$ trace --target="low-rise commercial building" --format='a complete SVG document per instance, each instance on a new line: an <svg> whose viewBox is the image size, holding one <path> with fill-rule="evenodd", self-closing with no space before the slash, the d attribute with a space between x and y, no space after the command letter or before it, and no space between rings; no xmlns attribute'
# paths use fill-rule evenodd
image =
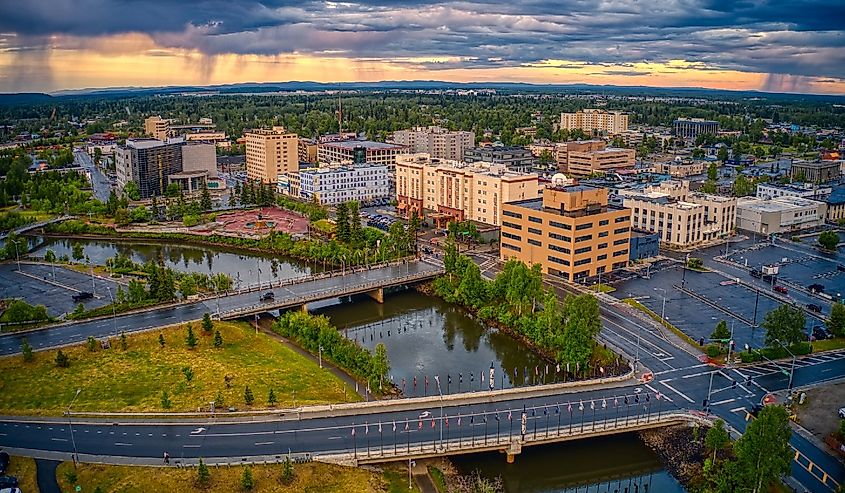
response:
<svg viewBox="0 0 845 493"><path fill-rule="evenodd" d="M485 162L503 166L512 171L523 173L529 173L533 171L536 165L537 161L530 149L524 147L512 146L494 146L487 147L478 147L465 150L463 156L463 160L468 163Z"/></svg>
<svg viewBox="0 0 845 493"><path fill-rule="evenodd" d="M844 221L845 221L845 187L838 187L833 189L830 195L824 200L827 205L827 214L826 218L828 222L838 223Z"/></svg>
<svg viewBox="0 0 845 493"><path fill-rule="evenodd" d="M386 165L391 174L395 173L396 157L408 153L408 149L406 146L388 143L362 140L346 140L344 141L322 142L318 145L318 162L328 164L336 163L343 164L362 164L366 163Z"/></svg>
<svg viewBox="0 0 845 493"><path fill-rule="evenodd" d="M608 205L606 189L579 185L546 187L541 198L512 202L503 204L500 246L501 260L516 258L528 264L541 264L543 272L573 281L595 276L625 267L629 260L631 230L629 209Z"/></svg>
<svg viewBox="0 0 845 493"><path fill-rule="evenodd" d="M687 248L699 244L728 236L732 231L736 223L737 211L737 198L726 197L689 191L688 181L668 180L657 185L638 190L620 190L624 205L632 211L632 227L643 231L656 232L664 246L672 248Z"/></svg>
<svg viewBox="0 0 845 493"><path fill-rule="evenodd" d="M678 118L673 123L673 134L677 137L687 140L695 140L698 135L708 134L717 135L719 131L719 123L716 121L694 118L690 119L686 118Z"/></svg>
<svg viewBox="0 0 845 493"><path fill-rule="evenodd" d="M704 174L709 164L704 161L699 160L683 161L676 161L671 161L657 162L653 164L654 172L669 175L673 178L684 178L692 176Z"/></svg>
<svg viewBox="0 0 845 493"><path fill-rule="evenodd" d="M144 124L145 134L151 137L151 138L163 141L169 137L169 126L172 120L168 119L164 119L159 115L154 115L145 119Z"/></svg>
<svg viewBox="0 0 845 493"><path fill-rule="evenodd" d="M285 127L275 126L270 129L265 128L249 130L244 133L247 175L248 179L268 183L277 183L279 175L299 170L298 149L298 138L297 134L286 131Z"/></svg>
<svg viewBox="0 0 845 493"><path fill-rule="evenodd" d="M812 183L826 183L838 180L841 175L840 163L836 161L796 161L792 162L790 170L790 178L794 181L798 181Z"/></svg>
<svg viewBox="0 0 845 493"><path fill-rule="evenodd" d="M824 225L827 214L827 206L824 202L798 197L779 197L767 200L754 197L739 198L737 205L737 228L744 230L761 234L773 234L794 231Z"/></svg>
<svg viewBox="0 0 845 493"><path fill-rule="evenodd" d="M649 258L657 257L659 253L660 237L658 233L654 232L636 230L632 230L630 244L630 260L639 260Z"/></svg>
<svg viewBox="0 0 845 493"><path fill-rule="evenodd" d="M281 176L277 187L279 192L299 198L318 201L321 205L333 205L354 200L365 204L374 200L389 197L388 176L387 165L365 164L316 168L287 173Z"/></svg>
<svg viewBox="0 0 845 493"><path fill-rule="evenodd" d="M538 175L509 171L504 166L490 163L470 163L432 158L426 154L413 154L397 157L396 170L396 196L400 213L409 216L413 214L424 215L427 210L435 214L429 214L436 223L445 223L451 220L461 221L470 220L493 225L500 225L502 204L506 202L534 198L539 196Z"/></svg>
<svg viewBox="0 0 845 493"><path fill-rule="evenodd" d="M183 134L186 141L209 142L214 144L220 148L227 149L231 147L231 143L226 134L221 131L208 130L206 131L196 131Z"/></svg>
<svg viewBox="0 0 845 493"><path fill-rule="evenodd" d="M396 131L393 135L393 141L397 144L406 146L411 153L427 153L434 158L460 160L464 155L465 150L473 147L475 143L475 134L471 131L451 131L445 128L437 126L429 126L427 127L417 127L407 130Z"/></svg>
<svg viewBox="0 0 845 493"><path fill-rule="evenodd" d="M756 191L756 197L762 199L770 199L778 197L796 197L807 198L815 200L824 200L830 195L833 187L808 183L795 183L782 185L774 183L758 183Z"/></svg>
<svg viewBox="0 0 845 493"><path fill-rule="evenodd" d="M599 173L604 173L633 168L636 162L636 150L628 149L607 147L607 143L603 140L571 141L557 147L556 160L560 171L568 175L578 177L584 177Z"/></svg>
<svg viewBox="0 0 845 493"><path fill-rule="evenodd" d="M568 130L580 129L589 134L596 132L607 134L619 134L628 130L629 117L628 114L618 111L609 111L598 109L586 109L571 113L561 113L560 122L560 128Z"/></svg>

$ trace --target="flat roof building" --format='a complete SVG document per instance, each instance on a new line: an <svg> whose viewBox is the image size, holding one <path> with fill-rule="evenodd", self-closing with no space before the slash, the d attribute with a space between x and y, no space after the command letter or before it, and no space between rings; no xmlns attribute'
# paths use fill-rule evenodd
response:
<svg viewBox="0 0 845 493"><path fill-rule="evenodd" d="M636 161L636 150L628 149L607 147L607 143L602 140L580 141L568 142L557 147L556 160L560 171L568 175L578 177L586 177L598 173L606 173L614 171L634 168Z"/></svg>
<svg viewBox="0 0 845 493"><path fill-rule="evenodd" d="M285 127L275 126L270 129L257 129L249 130L244 133L247 175L248 179L259 181L263 183L277 183L279 175L299 170L298 147L298 138L297 134L286 131Z"/></svg>
<svg viewBox="0 0 845 493"><path fill-rule="evenodd" d="M516 258L528 264L541 264L543 272L573 281L595 276L625 267L629 260L631 230L629 209L608 205L608 189L580 185L548 187L544 190L542 198L503 203L500 246L500 256L502 260Z"/></svg>
<svg viewBox="0 0 845 493"><path fill-rule="evenodd" d="M397 156L409 153L406 146L388 143L363 140L346 140L344 141L322 142L318 144L318 163L360 164L367 163L386 165L392 174L395 170Z"/></svg>
<svg viewBox="0 0 845 493"><path fill-rule="evenodd" d="M459 221L470 220L493 225L500 225L503 202L535 198L539 195L539 175L509 171L504 166L490 163L462 163L458 161L436 159L422 153L397 157L396 172L396 194L399 212L407 216L415 213L421 215L428 211L433 212L434 222L444 224L451 220Z"/></svg>
<svg viewBox="0 0 845 493"><path fill-rule="evenodd" d="M753 197L744 197L737 200L737 228L761 234L773 234L794 231L824 225L827 213L827 203L799 197L778 197L766 200Z"/></svg>
<svg viewBox="0 0 845 493"><path fill-rule="evenodd" d="M466 149L463 154L463 160L468 163L485 162L505 166L508 170L523 173L531 173L534 169L537 161L530 149L524 147L512 146L494 146L487 147L478 147Z"/></svg>
<svg viewBox="0 0 845 493"><path fill-rule="evenodd" d="M585 109L572 113L561 113L560 122L560 128L570 130L579 129L589 134L596 132L604 134L618 134L628 131L629 115L619 111L609 111L598 109Z"/></svg>
<svg viewBox="0 0 845 493"><path fill-rule="evenodd" d="M799 197L817 200L825 200L832 192L832 187L821 185L821 186L809 183L795 183L782 185L774 183L758 183L756 191L756 198L769 199L777 197Z"/></svg>
<svg viewBox="0 0 845 493"><path fill-rule="evenodd" d="M182 152L183 140L165 141L146 137L145 139L127 139L126 144L115 148L115 167L118 189L123 190L129 182L135 182L139 189L141 198L145 199L154 196L162 196L167 188L169 176L183 171Z"/></svg>
<svg viewBox="0 0 845 493"><path fill-rule="evenodd" d="M678 118L673 123L673 134L685 140L695 140L698 135L708 134L717 135L719 131L719 123L715 121L707 120L696 118L689 119L685 118Z"/></svg>
<svg viewBox="0 0 845 493"><path fill-rule="evenodd" d="M393 133L393 141L397 144L406 146L411 153L426 153L435 158L457 160L462 159L465 150L475 146L475 134L471 131L452 131L439 126L429 126L427 127L417 127L407 130L400 130Z"/></svg>
<svg viewBox="0 0 845 493"><path fill-rule="evenodd" d="M169 126L172 120L168 119L162 119L160 115L154 115L145 119L144 124L145 134L152 138L164 141L169 137Z"/></svg>
<svg viewBox="0 0 845 493"><path fill-rule="evenodd" d="M841 176L840 163L836 161L793 161L790 170L790 178L794 181L798 181L812 183L825 183L838 180Z"/></svg>
<svg viewBox="0 0 845 493"><path fill-rule="evenodd" d="M354 165L316 168L293 172L280 176L278 187L278 192L299 198L316 201L323 205L333 205L354 200L365 204L374 200L389 197L389 180L387 166L367 163Z"/></svg>

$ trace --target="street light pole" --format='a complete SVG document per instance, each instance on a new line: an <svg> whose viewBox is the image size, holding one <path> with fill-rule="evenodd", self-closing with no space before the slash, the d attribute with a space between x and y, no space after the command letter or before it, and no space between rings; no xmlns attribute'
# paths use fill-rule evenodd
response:
<svg viewBox="0 0 845 493"><path fill-rule="evenodd" d="M322 356L321 356L323 348L321 344L318 349L319 349L318 356L319 363L319 367L322 369L323 368L322 361Z"/></svg>
<svg viewBox="0 0 845 493"><path fill-rule="evenodd" d="M109 286L107 285L106 287L108 291L112 306L113 310L113 330L116 335L116 310L115 301Z"/></svg>
<svg viewBox="0 0 845 493"><path fill-rule="evenodd" d="M439 375L435 375L434 379L435 379L437 385L438 391L440 398L440 421L439 425L440 433L440 443L443 448L443 397L439 377Z"/></svg>
<svg viewBox="0 0 845 493"><path fill-rule="evenodd" d="M783 342L778 339L773 340L778 343L782 347L792 356L792 360L789 378L787 390L787 394L791 393L793 381L795 365L796 361L796 356Z"/></svg>
<svg viewBox="0 0 845 493"><path fill-rule="evenodd" d="M77 389L74 397L68 407L66 413L68 417L69 424L69 428L73 449L74 450L73 459L74 467L76 467L78 460L78 452L76 447L74 434L72 426L71 408L75 401L78 397L82 389Z"/></svg>
<svg viewBox="0 0 845 493"><path fill-rule="evenodd" d="M17 238L13 241L15 248L16 257L18 269L19 273L21 270L20 260L18 248L18 240Z"/></svg>
<svg viewBox="0 0 845 493"><path fill-rule="evenodd" d="M661 314L661 318L664 322L665 320L665 316L666 296L666 289L662 288L654 288L655 291L662 291L663 293L663 297Z"/></svg>

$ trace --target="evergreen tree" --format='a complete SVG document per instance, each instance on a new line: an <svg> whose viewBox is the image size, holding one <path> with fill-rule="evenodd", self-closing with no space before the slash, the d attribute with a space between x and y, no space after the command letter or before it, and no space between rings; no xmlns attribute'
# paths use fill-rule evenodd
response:
<svg viewBox="0 0 845 493"><path fill-rule="evenodd" d="M125 333L121 333L120 338L121 349L125 352L128 348L128 342Z"/></svg>
<svg viewBox="0 0 845 493"><path fill-rule="evenodd" d="M731 336L730 332L727 326L726 321L721 320L717 325L712 333L711 332L710 338L714 340L722 340L729 339ZM723 342L719 341L720 344L724 344Z"/></svg>
<svg viewBox="0 0 845 493"><path fill-rule="evenodd" d="M211 319L210 314L207 312L203 315L201 324L204 331L210 333L213 329L213 323Z"/></svg>
<svg viewBox="0 0 845 493"><path fill-rule="evenodd" d="M202 211L208 211L212 209L212 203L209 191L207 185L207 183L203 182L201 189L200 207Z"/></svg>
<svg viewBox="0 0 845 493"><path fill-rule="evenodd" d="M223 345L223 340L219 330L216 330L214 335L213 342L213 346L216 348L221 348Z"/></svg>
<svg viewBox="0 0 845 493"><path fill-rule="evenodd" d="M829 319L826 322L826 326L831 333L837 337L845 336L845 305L841 302L834 302L831 306L831 311Z"/></svg>
<svg viewBox="0 0 845 493"><path fill-rule="evenodd" d="M717 419L712 427L708 431L705 438L705 446L713 451L713 456L712 460L715 464L717 451L725 448L730 441L730 438L728 433L724 426L724 421L720 419Z"/></svg>
<svg viewBox="0 0 845 493"><path fill-rule="evenodd" d="M26 338L23 338L21 342L21 350L24 362L28 362L32 361L34 356L33 353L33 349Z"/></svg>
<svg viewBox="0 0 845 493"><path fill-rule="evenodd" d="M289 484L293 482L294 476L294 470L292 462L289 457L286 457L283 464L283 468L282 472L281 479L284 484Z"/></svg>
<svg viewBox="0 0 845 493"><path fill-rule="evenodd" d="M189 348L192 349L197 346L197 339L192 328L190 324L189 324L187 328L187 330L186 343Z"/></svg>
<svg viewBox="0 0 845 493"><path fill-rule="evenodd" d="M154 195L151 198L151 205L152 219L156 221L159 217L159 213L157 197L158 196Z"/></svg>
<svg viewBox="0 0 845 493"><path fill-rule="evenodd" d="M348 220L350 241L354 244L360 244L363 240L363 231L361 226L361 222L359 204L357 201L350 201L348 204Z"/></svg>
<svg viewBox="0 0 845 493"><path fill-rule="evenodd" d="M337 205L336 210L336 226L335 230L337 239L344 243L349 243L351 237L351 233L349 219L349 213L348 204L344 202Z"/></svg>
<svg viewBox="0 0 845 493"><path fill-rule="evenodd" d="M197 473L197 483L201 486L205 486L209 484L211 477L210 472L208 468L204 462L202 458L200 458L199 461Z"/></svg>
<svg viewBox="0 0 845 493"><path fill-rule="evenodd" d="M241 489L248 491L253 489L255 484L251 468L250 467L246 467L243 472L241 479Z"/></svg>
<svg viewBox="0 0 845 493"><path fill-rule="evenodd" d="M159 344L161 348L164 348L165 346L165 340L163 334L160 333L158 339Z"/></svg>
<svg viewBox="0 0 845 493"><path fill-rule="evenodd" d="M275 395L274 391L272 388L269 390L268 399L268 405L273 406L277 403L277 399Z"/></svg>
<svg viewBox="0 0 845 493"><path fill-rule="evenodd" d="M70 366L70 361L68 356L60 349L59 349L56 355L55 360L56 366L60 368L66 368Z"/></svg>
<svg viewBox="0 0 845 493"><path fill-rule="evenodd" d="M169 393L166 390L162 391L162 392L160 400L161 400L161 405L163 409L170 409L172 405L172 403L169 397Z"/></svg>
<svg viewBox="0 0 845 493"><path fill-rule="evenodd" d="M247 405L251 406L254 402L254 396L251 390L248 385L245 387L244 394L244 400Z"/></svg>
<svg viewBox="0 0 845 493"><path fill-rule="evenodd" d="M218 390L214 401L216 407L221 408L225 406L225 401L222 392Z"/></svg>
<svg viewBox="0 0 845 493"><path fill-rule="evenodd" d="M96 341L94 337L92 336L88 336L86 345L89 352L94 352L96 348Z"/></svg>

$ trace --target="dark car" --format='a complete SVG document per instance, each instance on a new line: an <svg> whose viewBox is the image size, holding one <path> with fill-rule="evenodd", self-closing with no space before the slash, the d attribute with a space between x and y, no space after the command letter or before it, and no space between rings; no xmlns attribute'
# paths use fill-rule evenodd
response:
<svg viewBox="0 0 845 493"><path fill-rule="evenodd" d="M12 488L16 488L19 486L19 482L17 478L13 476L2 476L0 479L0 489Z"/></svg>
<svg viewBox="0 0 845 493"><path fill-rule="evenodd" d="M80 292L73 295L72 298L75 303L79 303L87 300L93 298L93 294L89 292Z"/></svg>
<svg viewBox="0 0 845 493"><path fill-rule="evenodd" d="M828 330L823 327L819 326L815 326L812 330L812 337L816 340L825 340L831 338L831 334Z"/></svg>
<svg viewBox="0 0 845 493"><path fill-rule="evenodd" d="M816 313L820 313L822 309L820 305L812 303L808 304L807 305L807 309Z"/></svg>
<svg viewBox="0 0 845 493"><path fill-rule="evenodd" d="M808 289L812 292L820 292L818 293L824 292L825 288L825 286L821 284L817 283L812 284L808 285Z"/></svg>
<svg viewBox="0 0 845 493"><path fill-rule="evenodd" d="M753 277L757 278L761 278L762 276L762 272L758 270L754 269L750 271L750 275Z"/></svg>
<svg viewBox="0 0 845 493"><path fill-rule="evenodd" d="M263 294L262 294L260 298L260 301L270 301L274 300L274 293L272 292L267 292Z"/></svg>
<svg viewBox="0 0 845 493"><path fill-rule="evenodd" d="M6 452L0 452L0 476L5 475L6 471L8 468L10 461L10 455Z"/></svg>

